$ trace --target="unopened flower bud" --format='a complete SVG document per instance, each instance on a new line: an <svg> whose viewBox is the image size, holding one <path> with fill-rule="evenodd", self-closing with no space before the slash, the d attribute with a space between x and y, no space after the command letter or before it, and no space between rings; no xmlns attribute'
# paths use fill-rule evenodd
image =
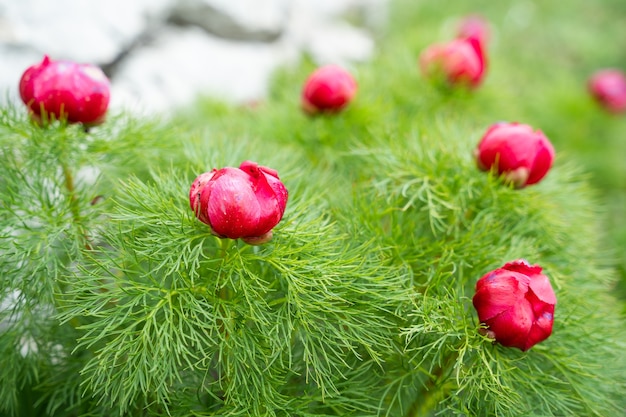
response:
<svg viewBox="0 0 626 417"><path fill-rule="evenodd" d="M87 125L97 125L104 121L110 98L110 84L108 79L101 69L89 64L82 64L66 61L52 61L48 56L44 56L43 61L28 68L22 75L19 85L19 90L22 101L26 104L32 113L33 120L40 120L45 117L60 119L65 119L70 123L81 123Z"/></svg>
<svg viewBox="0 0 626 417"><path fill-rule="evenodd" d="M350 103L357 91L357 83L349 72L339 66L333 65L329 65L319 68L310 75L305 82L302 92L301 99L301 105L304 112L311 115L322 112L332 113L341 111Z"/></svg>
<svg viewBox="0 0 626 417"><path fill-rule="evenodd" d="M473 304L477 311L479 320L483 324L487 326L486 335L506 347L516 347L524 351L549 337L552 331L556 298L548 277L542 274L542 268L537 265L530 265L527 261L520 259L506 264L502 267L487 273L476 282L476 292L473 298Z"/></svg>
<svg viewBox="0 0 626 417"><path fill-rule="evenodd" d="M475 152L477 166L484 171L495 169L499 175L503 176L505 180L512 183L516 188L520 188L537 183L547 174L553 163L555 155L553 146L543 133L539 130L534 131L530 125L515 123L498 123L491 126L483 136Z"/></svg>
<svg viewBox="0 0 626 417"><path fill-rule="evenodd" d="M472 14L464 17L459 21L457 32L457 38L472 38L477 39L483 48L486 48L488 42L490 37L489 23L483 16L476 14Z"/></svg>
<svg viewBox="0 0 626 417"><path fill-rule="evenodd" d="M189 195L191 208L199 220L209 226L214 234L220 237L234 239L241 238L249 244L261 244L271 239L273 227L282 219L285 210L288 197L287 189L280 180L276 171L270 168L264 167L250 161L244 161L239 168L228 167L201 174L194 181L190 189Z"/></svg>
<svg viewBox="0 0 626 417"><path fill-rule="evenodd" d="M483 80L486 72L486 56L483 48L478 39L470 37L471 38L460 38L444 44L434 44L428 47L420 54L419 61L420 68L424 76L435 81L442 81L450 86L466 86L471 88L475 88L479 86Z"/></svg>
<svg viewBox="0 0 626 417"><path fill-rule="evenodd" d="M613 113L620 113L626 111L626 76L622 71L615 69L604 69L596 72L588 79L588 89L593 98L606 110Z"/></svg>

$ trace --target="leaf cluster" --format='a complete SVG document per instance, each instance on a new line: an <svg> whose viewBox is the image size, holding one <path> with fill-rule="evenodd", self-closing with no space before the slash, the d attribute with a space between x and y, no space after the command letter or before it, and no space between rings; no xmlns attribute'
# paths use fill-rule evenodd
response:
<svg viewBox="0 0 626 417"><path fill-rule="evenodd" d="M350 242L349 236L330 220L325 212L310 206L312 199L292 204L272 243L259 248L217 238L194 218L183 191L191 181L180 173L168 172L156 175L150 184L134 179L126 183L99 244L103 250L93 254L71 278L73 290L67 292L67 309L62 315L65 322L84 315L79 329L85 331L76 349L94 350L95 355L82 371L89 379L88 390L111 406L118 405L122 414L139 398L149 398L162 408L173 402L171 387L205 397L212 407L224 407L234 415L245 409L260 415L285 408L292 399L279 388L301 380L321 398L338 394L337 383L346 379L349 362L380 363L382 352L389 349L398 318L397 309L408 300L408 291L397 268L385 265L372 242ZM201 394L185 383L191 373L194 384L201 380Z"/></svg>

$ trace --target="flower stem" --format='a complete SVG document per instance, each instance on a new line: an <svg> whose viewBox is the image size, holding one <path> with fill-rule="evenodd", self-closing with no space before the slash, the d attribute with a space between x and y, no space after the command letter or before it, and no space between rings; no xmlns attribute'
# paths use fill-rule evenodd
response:
<svg viewBox="0 0 626 417"><path fill-rule="evenodd" d="M232 245L233 241L232 239L226 238L219 238L220 244L220 256L224 261L228 255L228 251Z"/></svg>
<svg viewBox="0 0 626 417"><path fill-rule="evenodd" d="M216 295L220 302L219 311L221 311L223 318L218 320L220 330L226 340L229 336L227 327L225 322L228 317L228 313L224 307L224 303L229 301L231 297L231 291L228 285L225 282L222 286L220 282L219 288L216 291ZM223 263L228 262L228 252L233 243L233 239L228 239L220 239L220 246L219 255L221 258Z"/></svg>
<svg viewBox="0 0 626 417"><path fill-rule="evenodd" d="M67 165L68 164L63 163L62 166L65 183L65 186L69 194L70 198L70 207L72 211L74 218L77 218L79 216L79 212L76 200L75 192L74 181L72 173Z"/></svg>
<svg viewBox="0 0 626 417"><path fill-rule="evenodd" d="M83 226L80 211L79 202L76 196L74 181L74 177L68 165L64 160L61 164L64 177L64 184L69 196L70 209L72 214L72 218L74 223L79 230L85 242L85 248L88 250L93 250L86 232Z"/></svg>
<svg viewBox="0 0 626 417"><path fill-rule="evenodd" d="M218 286L215 291L216 301L217 304L216 309L219 313L216 319L217 329L227 351L229 345L227 342L230 338L229 327L233 319L232 315L232 311L229 310L228 305L233 295L227 279L223 278L224 272L220 271L217 284ZM228 403L228 387L231 382L231 376L229 375L228 368L223 366L221 363L216 365L213 373L215 377L219 382L221 389L217 394L223 403ZM226 238L221 238L219 248L217 254L221 259L223 265L229 262L229 251L233 244L234 240ZM229 269L225 268L226 272ZM221 370L217 370L221 367Z"/></svg>

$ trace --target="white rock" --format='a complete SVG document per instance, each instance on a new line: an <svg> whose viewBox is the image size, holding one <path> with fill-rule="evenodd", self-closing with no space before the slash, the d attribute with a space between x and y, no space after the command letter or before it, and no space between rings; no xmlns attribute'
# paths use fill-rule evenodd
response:
<svg viewBox="0 0 626 417"><path fill-rule="evenodd" d="M249 43L231 41L209 36L202 29L195 27L186 28L170 28L161 32L151 45L145 47L129 56L118 69L112 89L112 108L117 107L129 108L136 111L150 111L165 112L175 107L189 104L200 95L209 95L229 101L242 102L257 100L265 96L269 80L275 69L287 62L289 56L279 44Z"/></svg>
<svg viewBox="0 0 626 417"><path fill-rule="evenodd" d="M345 0L341 1L321 0L295 0L291 13L289 23L285 37L287 41L293 43L293 47L309 55L318 65L333 63L346 65L355 62L361 62L370 59L374 51L374 43L371 33L363 29L349 24L343 19L344 15L358 5L365 8L361 12L377 14L382 17L386 12L386 0Z"/></svg>
<svg viewBox="0 0 626 417"><path fill-rule="evenodd" d="M0 54L3 58L0 68L0 104L5 102L7 97L16 98L19 79L26 67L39 62L46 53L53 59L65 59L105 66L115 62L112 75L112 109L121 107L132 110L168 112L175 107L188 105L200 94L238 102L252 101L264 98L272 75L276 68L295 62L304 54L311 56L318 64L335 63L346 65L371 59L374 49L374 43L368 31L347 23L345 19L361 21L368 27L375 21L386 19L387 0L69 0L0 0ZM187 23L192 26L174 26L171 22ZM210 35L209 31L220 34L221 38Z"/></svg>
<svg viewBox="0 0 626 417"><path fill-rule="evenodd" d="M378 29L387 21L388 11L388 0L293 0L293 7L317 20L329 21L348 18L354 19L367 28L372 29Z"/></svg>
<svg viewBox="0 0 626 417"><path fill-rule="evenodd" d="M374 50L374 42L371 36L363 30L347 24L336 23L320 25L311 33L309 38L303 46L304 51L310 54L311 58L320 65L333 63L346 66L356 62L364 62L372 58Z"/></svg>
<svg viewBox="0 0 626 417"><path fill-rule="evenodd" d="M228 39L260 41L270 41L278 38L287 22L290 0L179 0L172 13L171 20L179 22L198 25L214 35Z"/></svg>
<svg viewBox="0 0 626 417"><path fill-rule="evenodd" d="M12 47L5 44L0 44L0 56L2 56L2 63L0 66L0 105L11 103L21 103L19 96L19 81L23 73L28 67L41 61L43 57L40 53L34 50Z"/></svg>
<svg viewBox="0 0 626 417"><path fill-rule="evenodd" d="M100 64L111 62L156 20L161 20L168 13L174 0L53 0L0 0L0 8L3 12L3 20L10 23L4 25L3 39L17 46L21 45L48 55L54 59L66 59L82 62Z"/></svg>

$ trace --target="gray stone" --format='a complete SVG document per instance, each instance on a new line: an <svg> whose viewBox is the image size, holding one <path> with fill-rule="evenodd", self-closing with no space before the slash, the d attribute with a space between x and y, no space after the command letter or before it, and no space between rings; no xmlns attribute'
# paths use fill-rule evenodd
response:
<svg viewBox="0 0 626 417"><path fill-rule="evenodd" d="M294 0L286 35L287 40L294 44L294 48L303 53L308 54L313 61L320 65L332 63L347 65L356 62L368 61L372 57L374 50L374 42L369 31L346 22L346 16L357 14L367 20L367 24L374 25L375 18L383 18L386 14L386 0L345 0L341 1L327 0Z"/></svg>
<svg viewBox="0 0 626 417"><path fill-rule="evenodd" d="M179 0L171 15L170 20L179 23L196 25L217 36L229 39L267 42L275 40L280 36L287 21L290 0Z"/></svg>
<svg viewBox="0 0 626 417"><path fill-rule="evenodd" d="M20 46L47 54L54 59L64 59L97 64L105 64L114 60L124 50L154 22L161 20L168 14L174 0L53 0L0 0L0 9L2 13L2 21L7 22L3 25L4 43Z"/></svg>
<svg viewBox="0 0 626 417"><path fill-rule="evenodd" d="M318 64L336 63L346 65L370 59L374 51L374 44L371 34L386 17L387 0L53 0L0 0L0 50L3 60L0 70L0 88L9 93L0 94L0 103L17 98L17 88L20 76L26 68L42 60L44 53L57 60L63 59L100 65L112 80L112 110L121 108L166 113L177 107L188 105L198 96L208 95L234 102L256 101L264 98L273 72L279 67L296 63L303 54L307 54Z"/></svg>
<svg viewBox="0 0 626 417"><path fill-rule="evenodd" d="M283 49L280 43L245 43L209 36L202 29L195 27L169 28L162 30L152 44L134 52L117 69L112 91L112 106L123 106L139 112L150 111L164 112L190 103L199 96L208 95L229 101L242 102L257 100L265 96L269 78L276 68L289 61L289 52Z"/></svg>
<svg viewBox="0 0 626 417"><path fill-rule="evenodd" d="M331 64L350 65L356 62L365 62L372 58L374 50L374 41L366 31L344 23L325 24L321 22L309 35L305 40L302 46L303 51L309 54L313 61L319 64Z"/></svg>
<svg viewBox="0 0 626 417"><path fill-rule="evenodd" d="M25 69L34 64L42 60L43 55L36 51L28 48L15 47L5 44L0 44L0 56L2 56L2 65L0 65L0 105L10 102L14 102L19 101L19 96L18 87L21 76Z"/></svg>
<svg viewBox="0 0 626 417"><path fill-rule="evenodd" d="M293 0L294 7L312 16L313 20L331 21L342 20L348 20L359 26L372 30L379 30L387 21L388 13L388 0Z"/></svg>

